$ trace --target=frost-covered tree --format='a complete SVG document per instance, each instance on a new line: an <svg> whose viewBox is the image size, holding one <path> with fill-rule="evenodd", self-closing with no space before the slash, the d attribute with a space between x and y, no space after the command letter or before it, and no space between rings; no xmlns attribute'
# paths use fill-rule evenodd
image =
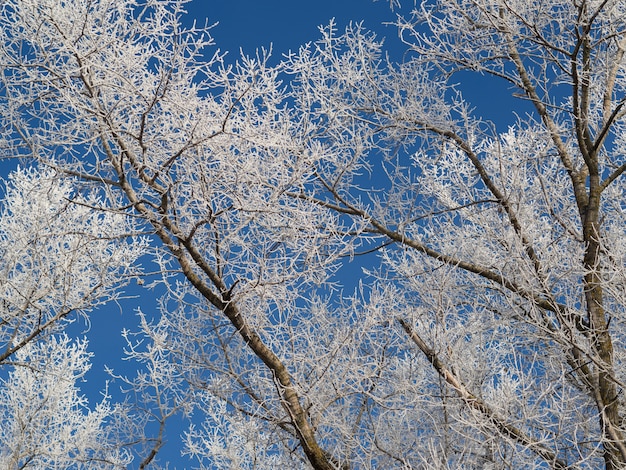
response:
<svg viewBox="0 0 626 470"><path fill-rule="evenodd" d="M67 326L96 308L121 296L120 288L141 272L135 262L147 249L142 237L127 238L136 234L132 221L117 213L107 211L103 197L94 189L49 169L19 168L6 179L0 211L0 420L0 465L6 469L40 468L125 468L132 456L124 447L132 438L125 432L118 432L118 424L124 425L120 406L114 407L107 397L91 411L77 384L91 367L85 341L72 342L66 335L59 335Z"/></svg>
<svg viewBox="0 0 626 470"><path fill-rule="evenodd" d="M381 305L423 355L419 362L437 374L426 381L417 375L405 385L421 382L415 401L428 400L412 422L430 422L424 429L429 447L388 444L384 450L398 458L415 451L441 466L552 467L624 468L626 460L623 418L626 219L625 215L626 33L625 2L425 1L407 18L398 19L399 34L408 48L405 62L393 65L382 60L381 46L370 35L353 28L339 38L329 29L318 46L293 58L294 71L302 80L295 88L301 104L324 128L324 146L353 157L317 170L324 191L295 194L365 224L363 232L390 246L381 252L383 266L372 275L394 292ZM500 80L530 110L504 133L476 114L456 84L461 72L487 78L487 87ZM358 175L370 170L377 176L362 184ZM384 399L375 417L387 408Z"/></svg>
<svg viewBox="0 0 626 470"><path fill-rule="evenodd" d="M622 0L570 1L432 0L396 20L405 51L400 64L387 61L382 42L356 25L339 34L331 24L322 37L273 67L262 53L229 66L205 50L212 43L206 30L183 30L180 17L184 2L160 0L21 0L4 2L0 17L1 117L5 155L26 157L99 191L102 204L73 202L98 217L110 213L131 215L144 232L153 234L154 260L162 276L154 283L166 292L154 308L142 307L139 337L127 332L130 354L142 367L137 376L124 379L161 428L178 409L193 417L182 450L204 468L622 468L626 463L623 391L626 293L626 132L626 5ZM521 103L516 123L505 131L477 114L458 83L473 74L472 82L503 83ZM355 293L341 290L342 275L358 279ZM160 437L142 465L159 453ZM355 256L364 270L351 269Z"/></svg>
<svg viewBox="0 0 626 470"><path fill-rule="evenodd" d="M130 454L120 447L117 435L108 435L107 420L114 420L117 412L106 398L91 411L86 400L80 393L77 383L89 369L89 354L86 349L86 342L82 341L73 344L66 335L58 337L54 336L45 341L29 343L16 352L12 370L5 379L0 380L0 465L6 469L46 468L51 469L68 469L125 468L131 459Z"/></svg>
<svg viewBox="0 0 626 470"><path fill-rule="evenodd" d="M146 250L146 241L137 234L133 221L122 215L109 210L103 196L92 188L81 186L72 178L64 178L57 171L19 168L7 178L0 214L0 364L12 360L13 354L25 345L62 329L76 318L108 302L119 299L122 294L119 288L129 283L141 271L135 262Z"/></svg>

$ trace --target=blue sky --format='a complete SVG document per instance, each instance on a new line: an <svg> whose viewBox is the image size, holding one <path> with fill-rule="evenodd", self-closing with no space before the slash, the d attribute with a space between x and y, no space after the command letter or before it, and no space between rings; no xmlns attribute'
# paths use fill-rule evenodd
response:
<svg viewBox="0 0 626 470"><path fill-rule="evenodd" d="M396 29L391 25L381 27L381 23L393 21L395 13L391 11L388 1L356 0L335 0L295 1L277 0L260 2L248 0L220 1L193 0L188 6L189 17L196 19L200 24L206 18L210 24L218 23L211 31L217 46L223 51L229 51L230 60L234 60L239 54L240 47L245 54L253 54L257 48L273 46L274 55L278 56L291 50L295 50L304 43L316 40L319 36L318 29L319 25L327 25L333 17L341 29L351 21L364 21L365 27L379 31L381 37L397 38Z"/></svg>

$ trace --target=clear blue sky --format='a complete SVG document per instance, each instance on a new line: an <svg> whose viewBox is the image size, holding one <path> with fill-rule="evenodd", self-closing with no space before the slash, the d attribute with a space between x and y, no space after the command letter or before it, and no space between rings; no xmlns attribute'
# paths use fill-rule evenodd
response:
<svg viewBox="0 0 626 470"><path fill-rule="evenodd" d="M395 13L391 11L388 1L382 0L375 2L371 0L333 0L299 1L276 0L264 1L238 0L227 1L193 0L188 6L189 16L202 23L206 17L210 24L218 23L211 31L218 47L223 51L230 51L230 58L234 60L239 54L240 47L246 54L253 54L256 48L272 46L274 53L278 56L290 50L296 50L301 44L319 39L318 26L327 24L334 17L339 28L343 28L351 21L363 21L366 27L379 31L381 36L396 39L397 33L393 26L381 27L381 23L392 21L395 17ZM409 0L406 4L408 8L413 2Z"/></svg>

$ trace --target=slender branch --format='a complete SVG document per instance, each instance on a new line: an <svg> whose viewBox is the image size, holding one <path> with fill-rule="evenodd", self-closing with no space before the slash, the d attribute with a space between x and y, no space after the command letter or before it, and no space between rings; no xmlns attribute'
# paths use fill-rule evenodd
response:
<svg viewBox="0 0 626 470"><path fill-rule="evenodd" d="M453 388L468 407L482 414L504 435L526 447L539 456L556 469L565 470L569 468L566 462L557 457L556 453L548 448L540 442L525 433L520 429L508 423L494 411L482 400L472 393L468 389L456 374L441 361L435 351L427 345L408 322L400 317L395 317L410 338L422 352L441 377Z"/></svg>

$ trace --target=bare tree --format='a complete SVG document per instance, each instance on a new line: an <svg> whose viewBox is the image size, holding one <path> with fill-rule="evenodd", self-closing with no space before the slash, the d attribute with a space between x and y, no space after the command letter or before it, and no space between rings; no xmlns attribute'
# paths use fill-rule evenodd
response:
<svg viewBox="0 0 626 470"><path fill-rule="evenodd" d="M202 414L184 437L185 451L204 468L533 468L622 468L626 462L623 408L626 261L624 71L626 5L622 2L443 1L422 4L397 24L407 52L402 63L389 63L377 38L355 26L338 35L333 25L322 31L322 39L272 67L262 53L230 67L202 53L211 43L207 31L181 29L179 1L6 1L1 14L2 117L7 155L27 157L99 189L118 214L126 213L154 235L155 257L165 291L156 312L142 312L142 333L150 339L149 347L128 335L130 353L146 370L128 381L162 427L176 409ZM460 72L501 79L532 111L504 132L474 113L457 84ZM355 294L347 295L334 283L344 275L361 277ZM361 275L349 267L355 255L368 265ZM158 454L160 438L139 465L143 468Z"/></svg>

